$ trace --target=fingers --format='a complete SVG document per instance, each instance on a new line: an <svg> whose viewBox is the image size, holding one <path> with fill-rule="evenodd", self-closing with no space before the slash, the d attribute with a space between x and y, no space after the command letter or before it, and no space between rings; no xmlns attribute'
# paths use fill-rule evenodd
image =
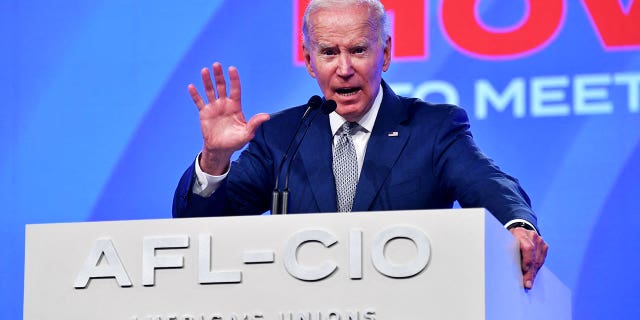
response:
<svg viewBox="0 0 640 320"><path fill-rule="evenodd" d="M224 76L222 66L218 61L212 64L213 80L212 79L210 70L204 67L201 71L201 76L207 98L210 103L218 99L223 99L227 97L227 85ZM230 94L231 98L239 102L241 97L241 89L238 69L232 66L228 69L231 87ZM189 89L190 95L192 90Z"/></svg>
<svg viewBox="0 0 640 320"><path fill-rule="evenodd" d="M533 242L527 236L522 236L519 240L520 244L521 258L521 266L523 274L523 281L524 287L528 289L532 288L535 275L537 271L535 267L536 253L535 246Z"/></svg>
<svg viewBox="0 0 640 320"><path fill-rule="evenodd" d="M548 246L540 236L534 231L527 230L522 228L514 228L509 231L519 240L521 256L521 265L523 276L523 284L525 288L530 289L532 288L537 273L544 263L548 250Z"/></svg>
<svg viewBox="0 0 640 320"><path fill-rule="evenodd" d="M537 274L537 270L535 268L531 268L531 269L523 274L523 279L524 287L527 289L532 289L536 274Z"/></svg>
<svg viewBox="0 0 640 320"><path fill-rule="evenodd" d="M214 78L216 86L216 90L218 95L218 98L226 98L227 94L226 93L226 80L225 82L222 66L219 62L215 62L212 67L213 72L214 74Z"/></svg>
<svg viewBox="0 0 640 320"><path fill-rule="evenodd" d="M547 243L540 237L540 239L542 243L541 255L542 259L540 265L542 266L546 260L546 258L548 251L549 247Z"/></svg>
<svg viewBox="0 0 640 320"><path fill-rule="evenodd" d="M205 93L209 102L214 101L216 97L215 91L213 85L211 78L209 69L204 67L201 71L201 76L203 84L205 89Z"/></svg>
<svg viewBox="0 0 640 320"><path fill-rule="evenodd" d="M545 262L548 250L548 246L541 236L536 233L534 235L534 243L536 243L536 259L534 263L535 272L533 273L531 282L532 284L538 272Z"/></svg>
<svg viewBox="0 0 640 320"><path fill-rule="evenodd" d="M199 110L200 110L205 107L205 103L201 96L194 85L189 83L188 87L188 91L192 99L196 105L198 109Z"/></svg>
<svg viewBox="0 0 640 320"><path fill-rule="evenodd" d="M236 67L231 66L228 70L231 88L230 91L230 98L240 102L241 96L241 88L239 74L239 73Z"/></svg>

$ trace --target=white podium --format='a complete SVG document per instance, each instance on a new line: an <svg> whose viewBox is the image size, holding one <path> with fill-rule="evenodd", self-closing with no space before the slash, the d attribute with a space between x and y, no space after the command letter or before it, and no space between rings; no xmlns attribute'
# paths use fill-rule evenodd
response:
<svg viewBox="0 0 640 320"><path fill-rule="evenodd" d="M527 291L522 288L518 248L512 236L484 209L414 211L205 218L32 225L26 227L24 319L231 320L265 319L278 320L328 320L501 319L571 319L570 291L546 267L540 271L532 290Z"/></svg>

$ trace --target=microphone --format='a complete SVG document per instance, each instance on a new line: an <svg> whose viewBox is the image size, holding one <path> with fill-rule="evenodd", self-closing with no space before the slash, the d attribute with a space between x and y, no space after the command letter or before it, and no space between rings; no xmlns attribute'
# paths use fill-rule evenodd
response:
<svg viewBox="0 0 640 320"><path fill-rule="evenodd" d="M308 101L307 104L307 108L302 116L300 120L293 136L286 150L281 159L280 164L279 164L275 181L275 184L272 196L272 214L279 214L279 198L280 194L279 183L279 177L282 172L284 163L293 144L297 136L304 121L312 110L319 108L323 103L323 99L317 95L313 95Z"/></svg>
<svg viewBox="0 0 640 320"><path fill-rule="evenodd" d="M289 190L288 190L290 171L291 173L292 164L303 141L311 125L311 124L320 113L327 115L336 110L337 106L336 102L333 100L326 100L322 105L320 111L315 113L311 119L309 120L301 138L296 145L291 158L287 167L285 178L285 184L284 188L282 192L282 210L281 214L288 214L288 202Z"/></svg>

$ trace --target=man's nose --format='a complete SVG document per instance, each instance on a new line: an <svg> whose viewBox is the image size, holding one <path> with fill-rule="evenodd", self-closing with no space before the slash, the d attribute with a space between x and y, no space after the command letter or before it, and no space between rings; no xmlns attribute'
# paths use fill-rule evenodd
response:
<svg viewBox="0 0 640 320"><path fill-rule="evenodd" d="M349 54L341 54L338 63L337 74L342 77L346 77L351 76L354 72L352 63L351 58Z"/></svg>

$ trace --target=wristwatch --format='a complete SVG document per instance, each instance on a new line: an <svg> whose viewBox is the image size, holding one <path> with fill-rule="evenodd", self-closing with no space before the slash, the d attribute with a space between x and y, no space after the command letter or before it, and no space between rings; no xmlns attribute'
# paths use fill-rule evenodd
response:
<svg viewBox="0 0 640 320"><path fill-rule="evenodd" d="M517 221L517 222L512 223L509 225L507 227L508 230L513 229L511 228L521 227L527 230L536 231L534 227L531 225L527 223L521 221Z"/></svg>

